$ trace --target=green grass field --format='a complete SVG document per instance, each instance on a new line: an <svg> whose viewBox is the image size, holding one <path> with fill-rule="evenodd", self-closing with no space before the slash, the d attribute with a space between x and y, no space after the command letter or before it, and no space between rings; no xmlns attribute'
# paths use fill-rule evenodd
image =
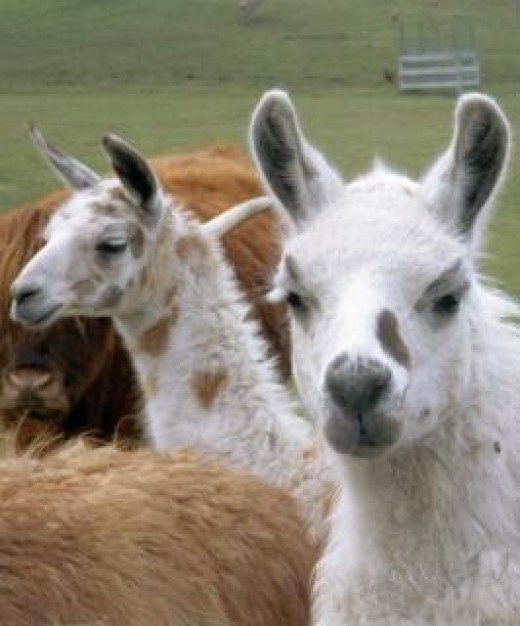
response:
<svg viewBox="0 0 520 626"><path fill-rule="evenodd" d="M396 68L397 18L409 24L421 17L444 19L462 13L472 16L482 54L484 89L498 97L516 129L520 128L520 37L520 10L517 0L433 0L385 2L374 0L265 0L257 22L249 29L239 24L236 0L45 0L0 0L0 208L5 209L34 198L58 186L30 147L23 126L33 120L59 145L101 170L107 170L98 139L107 131L120 133L150 155L185 150L217 142L245 142L251 109L264 89L277 85L291 90L309 136L348 177L368 168L375 153L417 176L438 153L449 139L454 95L401 95L381 78L383 67ZM520 163L516 157L491 230L486 270L503 281L509 290L520 296L520 256L517 243L520 232Z"/></svg>

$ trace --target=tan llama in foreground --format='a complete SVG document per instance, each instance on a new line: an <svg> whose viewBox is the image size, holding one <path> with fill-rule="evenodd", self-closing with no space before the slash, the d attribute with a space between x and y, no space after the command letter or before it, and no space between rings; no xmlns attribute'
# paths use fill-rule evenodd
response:
<svg viewBox="0 0 520 626"><path fill-rule="evenodd" d="M23 457L0 463L0 622L6 626L46 626L77 624L113 626L301 626L309 623L309 581L316 554L307 541L293 501L286 494L245 474L231 472L212 461L186 451L162 455L149 451L121 452L110 446L88 450L78 442L41 461Z"/></svg>
<svg viewBox="0 0 520 626"><path fill-rule="evenodd" d="M331 520L331 536L316 575L314 623L320 626L371 625L449 626L520 624L520 334L512 318L519 316L517 306L478 277L477 260L493 197L505 171L510 149L510 130L503 114L493 99L477 94L462 96L457 104L452 144L420 181L415 182L379 164L366 175L347 185L302 135L293 105L285 93L275 90L263 97L253 117L251 135L255 158L273 197L294 221L297 233L287 241L271 298L286 301L291 309L293 369L301 396L322 429L343 487Z"/></svg>
<svg viewBox="0 0 520 626"><path fill-rule="evenodd" d="M144 159L132 148L116 137L108 136L103 143L118 178L105 181L76 160L58 153L36 132L35 141L46 160L78 191L53 214L43 233L44 247L27 265L13 285L12 317L33 328L44 328L59 318L76 315L111 316L131 355L144 393L146 427L153 446L162 451L181 446L194 446L225 458L232 467L244 469L290 492L296 499L312 538L323 539L332 490L328 468L313 429L296 414L284 385L280 383L271 362L266 359L264 342L249 314L229 265L225 261L217 238L269 203L266 199L246 203L202 226L172 204Z"/></svg>
<svg viewBox="0 0 520 626"><path fill-rule="evenodd" d="M120 441L134 441L139 432L141 400L127 353L109 319L64 319L51 327L33 333L9 320L9 286L26 263L41 247L40 233L50 214L65 201L70 192L62 191L0 216L0 404L0 422L5 429L1 436L13 438L17 448L23 448L45 434L65 439L84 432L102 441L116 437ZM201 221L210 219L233 205L261 194L259 180L250 161L241 150L233 146L216 146L182 154L154 158L152 163L162 186ZM224 248L266 337L284 375L289 375L288 336L284 307L269 305L264 299L270 277L279 259L279 218L267 210L245 222L223 238Z"/></svg>

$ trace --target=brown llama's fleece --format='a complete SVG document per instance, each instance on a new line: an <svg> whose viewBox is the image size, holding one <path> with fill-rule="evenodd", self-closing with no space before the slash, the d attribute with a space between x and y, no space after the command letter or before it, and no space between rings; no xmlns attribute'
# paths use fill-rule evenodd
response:
<svg viewBox="0 0 520 626"><path fill-rule="evenodd" d="M48 442L50 434L63 439L86 432L101 440L110 440L115 436L120 440L135 441L140 431L139 413L140 399L128 357L110 322L103 319L85 319L63 320L46 330L37 332L25 329L9 321L9 285L26 262L40 248L39 233L50 212L67 197L68 191L57 191L38 202L0 216L0 274L2 281L0 292L0 419L15 447L23 449L41 436ZM206 220L235 204L262 193L258 178L248 158L236 147L214 147L182 155L160 157L152 161L161 183L179 202L202 220ZM279 257L278 220L267 212L248 220L224 238L224 245L230 260L259 320L283 374L289 376L289 342L284 308L267 304L263 299L269 279Z"/></svg>
<svg viewBox="0 0 520 626"><path fill-rule="evenodd" d="M294 503L287 494L244 473L234 472L186 450L160 455L149 450L120 451L110 445L88 450L79 441L39 460L24 456L0 462L0 623L12 626L69 624L206 626L304 626L309 620L309 584L316 556L298 519Z"/></svg>

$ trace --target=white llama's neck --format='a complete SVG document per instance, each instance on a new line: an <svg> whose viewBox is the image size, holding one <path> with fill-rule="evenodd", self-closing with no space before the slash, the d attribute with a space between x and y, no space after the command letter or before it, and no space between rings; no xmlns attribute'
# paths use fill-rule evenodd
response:
<svg viewBox="0 0 520 626"><path fill-rule="evenodd" d="M289 489L301 503L306 520L315 536L322 534L323 510L328 506L330 491L324 457L309 426L297 416L284 387L278 380L273 367L266 358L264 342L259 336L256 324L248 319L249 309L242 300L234 277L218 245L184 215L176 212L156 255L157 263L150 284L156 284L157 292L150 297L146 306L131 318L117 319L116 323L130 350L145 396L145 410L149 435L157 449L166 450L172 447L197 445L224 456L234 466L246 469L271 482ZM161 310L157 302L168 303Z"/></svg>

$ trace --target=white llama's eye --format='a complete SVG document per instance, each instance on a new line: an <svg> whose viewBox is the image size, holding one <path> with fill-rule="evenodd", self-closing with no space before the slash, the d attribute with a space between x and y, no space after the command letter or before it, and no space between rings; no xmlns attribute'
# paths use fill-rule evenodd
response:
<svg viewBox="0 0 520 626"><path fill-rule="evenodd" d="M462 296L462 292L454 292L452 293L446 294L434 300L433 305L433 310L435 314L442 315L446 315L446 316L455 314L459 309Z"/></svg>
<svg viewBox="0 0 520 626"><path fill-rule="evenodd" d="M286 297L286 302L288 305L295 313L302 314L306 312L308 308L307 302L303 299L301 295L293 291L289 291Z"/></svg>
<svg viewBox="0 0 520 626"><path fill-rule="evenodd" d="M429 285L416 305L416 310L421 311L431 311L434 315L440 319L444 318L446 319L456 314L460 307L461 302L465 294L470 287L470 281L466 270L461 260L454 263L450 266L435 280Z"/></svg>
<svg viewBox="0 0 520 626"><path fill-rule="evenodd" d="M127 243L126 239L119 238L117 239L109 239L101 241L96 245L96 251L104 256L115 256L123 253L126 251L128 243Z"/></svg>
<svg viewBox="0 0 520 626"><path fill-rule="evenodd" d="M286 300L289 305L294 308L299 308L303 306L303 302L301 296L295 292L290 292L287 296Z"/></svg>

